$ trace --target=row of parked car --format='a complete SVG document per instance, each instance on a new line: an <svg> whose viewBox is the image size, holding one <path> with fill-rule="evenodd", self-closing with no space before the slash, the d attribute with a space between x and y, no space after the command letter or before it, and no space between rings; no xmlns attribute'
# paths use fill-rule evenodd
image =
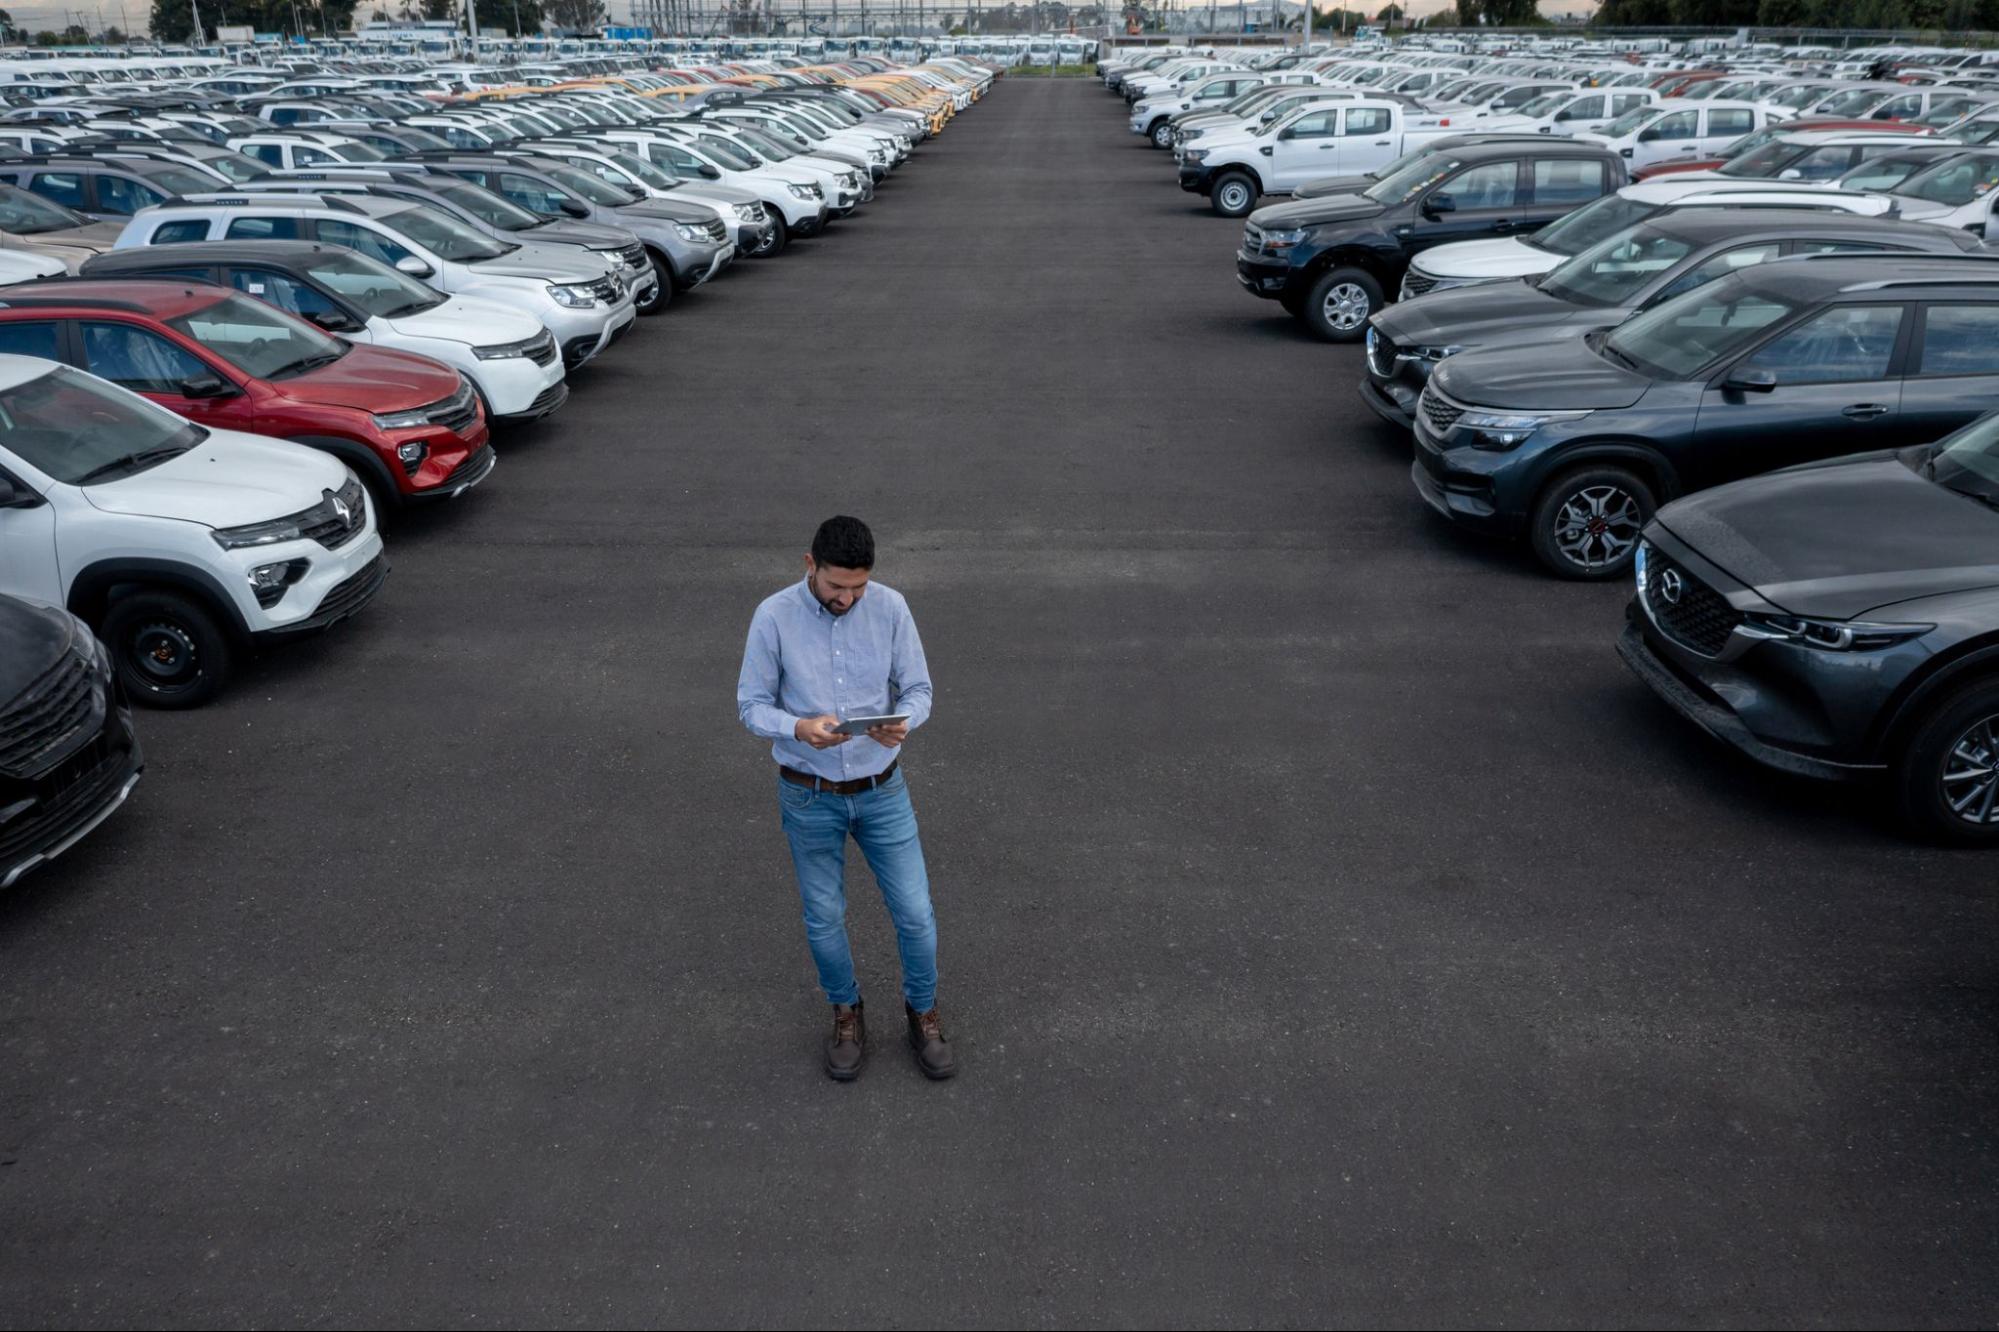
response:
<svg viewBox="0 0 1999 1332"><path fill-rule="evenodd" d="M766 258L871 201L875 183L991 85L993 69L950 59L918 67L703 71L699 81L632 74L445 105L428 118L476 133L481 144L410 144L403 153L224 174L220 146L176 137L84 142L0 162L0 246L37 267L0 291L0 888L72 845L125 801L143 767L130 704L188 708L215 698L246 650L331 629L368 606L389 574L381 525L402 507L460 498L495 473L494 430L555 413L570 393L569 378L678 290L716 279L741 252ZM377 117L351 134L275 136L289 149L360 145L358 134L411 134L408 122L356 96ZM95 93L53 106L116 117ZM653 88L700 89L700 99L645 97Z"/></svg>
<svg viewBox="0 0 1999 1332"><path fill-rule="evenodd" d="M1771 767L1823 778L1888 777L1906 822L1930 837L1999 846L1999 415L1999 266L1986 240L1999 184L1999 150L1984 145L1999 105L1945 128L1884 120L1885 129L1743 122L1738 142L1700 147L1713 163L1631 179L1632 154L1612 132L1566 134L1549 125L1444 133L1407 106L1355 90L1348 61L1278 57L1269 72L1312 77L1257 82L1260 71L1217 72L1159 63L1148 85L1129 67L1115 81L1145 107L1160 83L1197 89L1226 78L1231 96L1209 113L1177 112L1171 133L1183 186L1228 190L1251 142L1259 192L1289 181L1294 197L1250 211L1235 256L1237 281L1331 342L1366 342L1356 373L1362 402L1412 439L1415 495L1456 526L1523 541L1547 571L1577 580L1633 579L1635 594L1619 649L1640 677L1696 724ZM1436 68L1414 55L1353 63L1363 71ZM1295 159L1323 151L1334 171L1314 178ZM1627 85L1597 83L1565 90L1581 97ZM1387 159L1343 155L1352 138Z"/></svg>

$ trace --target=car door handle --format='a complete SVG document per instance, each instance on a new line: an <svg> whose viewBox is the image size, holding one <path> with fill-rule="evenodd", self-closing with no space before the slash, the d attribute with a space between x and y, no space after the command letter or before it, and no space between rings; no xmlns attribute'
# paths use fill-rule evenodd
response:
<svg viewBox="0 0 1999 1332"><path fill-rule="evenodd" d="M1375 141L1374 146L1392 146L1392 140L1378 140L1380 141Z"/></svg>
<svg viewBox="0 0 1999 1332"><path fill-rule="evenodd" d="M1850 420L1870 420L1886 414L1891 410L1888 406L1877 404L1860 404L1847 407L1841 414Z"/></svg>
<svg viewBox="0 0 1999 1332"><path fill-rule="evenodd" d="M1335 148L1337 145L1332 143L1318 144L1318 150L1325 151Z"/></svg>
<svg viewBox="0 0 1999 1332"><path fill-rule="evenodd" d="M1506 232L1512 230L1516 224L1510 219L1501 218L1493 221L1492 228L1495 232Z"/></svg>

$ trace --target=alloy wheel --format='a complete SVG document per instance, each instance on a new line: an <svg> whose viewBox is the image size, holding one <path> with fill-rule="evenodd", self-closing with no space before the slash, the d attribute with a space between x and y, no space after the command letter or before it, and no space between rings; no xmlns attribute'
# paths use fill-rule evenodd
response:
<svg viewBox="0 0 1999 1332"><path fill-rule="evenodd" d="M1953 744L1946 757L1940 778L1944 800L1957 818L1977 826L1999 823L1999 715L1992 715L1975 722Z"/></svg>
<svg viewBox="0 0 1999 1332"><path fill-rule="evenodd" d="M1624 560L1636 545L1644 520L1638 498L1616 485L1593 485L1577 490L1566 498L1556 517L1556 543L1563 557L1582 569L1600 569Z"/></svg>
<svg viewBox="0 0 1999 1332"><path fill-rule="evenodd" d="M1368 294L1355 283L1337 283L1327 291L1323 306L1324 317L1330 326L1339 332L1349 332L1358 328L1364 323L1370 313L1371 303Z"/></svg>

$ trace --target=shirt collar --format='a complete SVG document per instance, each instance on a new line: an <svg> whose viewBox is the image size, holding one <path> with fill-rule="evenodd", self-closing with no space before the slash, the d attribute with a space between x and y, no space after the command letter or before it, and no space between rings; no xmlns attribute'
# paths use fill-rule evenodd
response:
<svg viewBox="0 0 1999 1332"><path fill-rule="evenodd" d="M831 618L829 613L813 593L809 585L809 575L801 578L798 586L800 594L808 608L818 616L822 618Z"/></svg>

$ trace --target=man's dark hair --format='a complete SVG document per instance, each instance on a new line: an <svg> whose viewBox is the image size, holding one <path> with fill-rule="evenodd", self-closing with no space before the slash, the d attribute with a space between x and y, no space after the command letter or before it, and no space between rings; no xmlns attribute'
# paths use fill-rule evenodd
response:
<svg viewBox="0 0 1999 1332"><path fill-rule="evenodd" d="M868 526L857 518L841 515L827 519L818 528L811 545L810 554L816 565L852 569L872 569L875 557L874 539Z"/></svg>

